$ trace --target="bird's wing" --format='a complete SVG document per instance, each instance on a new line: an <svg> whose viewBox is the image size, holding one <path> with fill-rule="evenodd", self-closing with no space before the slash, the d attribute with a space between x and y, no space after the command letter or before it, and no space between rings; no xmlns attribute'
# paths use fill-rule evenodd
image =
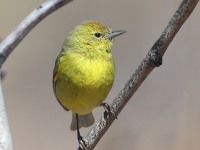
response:
<svg viewBox="0 0 200 150"><path fill-rule="evenodd" d="M56 65L53 72L53 89L57 100L64 109L64 110L68 111L70 110L63 105L62 104L58 98L57 99L56 92L56 86L57 82L59 79L57 69L57 65Z"/></svg>

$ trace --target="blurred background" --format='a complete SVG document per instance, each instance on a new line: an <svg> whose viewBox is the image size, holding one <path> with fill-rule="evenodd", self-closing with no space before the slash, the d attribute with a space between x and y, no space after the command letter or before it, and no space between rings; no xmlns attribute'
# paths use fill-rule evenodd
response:
<svg viewBox="0 0 200 150"><path fill-rule="evenodd" d="M169 19L182 1L180 0L136 0L132 1L128 0L103 0L99 1L95 0L76 0L63 7L49 16L36 26L20 44L14 51L7 60L3 68L6 70L7 74L3 84L3 89L12 137L14 150L54 150L77 149L76 132L70 131L71 113L64 111L55 98L52 88L52 74L56 57L60 51L65 37L75 26L86 20L98 20L113 29L124 29L129 31L115 40L114 46L112 51L116 62L117 73L114 85L106 101L111 102L123 87L128 79L145 56L147 52L160 35ZM119 150L123 149L132 150L199 150L200 144L200 98L200 49L199 41L200 37L200 22L199 15L200 7L198 4L195 10L180 30L175 38L172 42L164 56L163 65L152 72L145 81L118 117L109 130L98 144L95 150L108 150L106 149ZM45 1L41 0L27 1L21 0L16 1L2 1L0 5L0 38L3 39L35 8ZM104 109L98 108L94 110L96 121L101 115ZM84 137L90 129L80 129Z"/></svg>

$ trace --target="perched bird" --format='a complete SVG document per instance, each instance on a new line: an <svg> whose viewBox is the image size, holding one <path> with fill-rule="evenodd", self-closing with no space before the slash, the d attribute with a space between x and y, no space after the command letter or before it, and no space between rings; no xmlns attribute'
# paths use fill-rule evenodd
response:
<svg viewBox="0 0 200 150"><path fill-rule="evenodd" d="M121 30L113 31L101 23L96 21L86 21L75 27L75 28L67 37L63 45L63 47L55 62L55 67L53 73L53 87L55 95L58 101L66 111L71 110L72 112L72 117L71 130L77 130L78 137L79 143L82 138L80 135L79 128L83 127L87 127L91 126L94 122L94 118L92 114L92 110L103 102L107 96L113 84L114 79L115 75L115 67L113 58L111 52L111 48L113 44L113 38L126 32L125 30Z"/></svg>

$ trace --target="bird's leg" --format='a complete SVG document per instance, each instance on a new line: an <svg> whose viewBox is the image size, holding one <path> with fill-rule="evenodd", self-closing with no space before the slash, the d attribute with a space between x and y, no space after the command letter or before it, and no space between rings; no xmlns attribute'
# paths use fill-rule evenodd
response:
<svg viewBox="0 0 200 150"><path fill-rule="evenodd" d="M78 114L74 114L76 115L76 119L77 133L77 137L79 144L78 150L87 150L86 146L87 146L83 138L80 133L79 127L79 123Z"/></svg>
<svg viewBox="0 0 200 150"><path fill-rule="evenodd" d="M76 121L77 131L77 135L78 141L83 139L83 138L80 134L79 127L79 123L78 114L74 114L76 115Z"/></svg>
<svg viewBox="0 0 200 150"><path fill-rule="evenodd" d="M104 106L103 107L105 110L104 114L104 118L106 118L110 115L112 115L116 118L114 119L117 119L117 115L116 117L113 111L112 112L111 106L107 103L101 103L100 106Z"/></svg>

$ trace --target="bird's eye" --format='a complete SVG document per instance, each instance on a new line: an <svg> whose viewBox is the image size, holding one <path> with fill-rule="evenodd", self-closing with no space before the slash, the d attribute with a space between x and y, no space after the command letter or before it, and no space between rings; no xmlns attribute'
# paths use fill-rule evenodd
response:
<svg viewBox="0 0 200 150"><path fill-rule="evenodd" d="M94 35L98 38L102 36L101 33L95 33Z"/></svg>

